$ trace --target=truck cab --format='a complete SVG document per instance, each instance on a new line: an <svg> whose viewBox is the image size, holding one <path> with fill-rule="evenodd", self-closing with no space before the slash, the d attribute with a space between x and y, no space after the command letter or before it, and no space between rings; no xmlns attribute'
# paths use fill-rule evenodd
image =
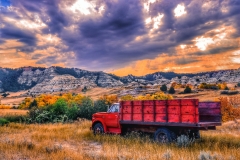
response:
<svg viewBox="0 0 240 160"><path fill-rule="evenodd" d="M115 133L120 134L121 132L121 128L119 122L119 117L120 105L119 103L115 103L110 107L109 108L107 112L99 112L92 115L92 127L94 134L99 133Z"/></svg>

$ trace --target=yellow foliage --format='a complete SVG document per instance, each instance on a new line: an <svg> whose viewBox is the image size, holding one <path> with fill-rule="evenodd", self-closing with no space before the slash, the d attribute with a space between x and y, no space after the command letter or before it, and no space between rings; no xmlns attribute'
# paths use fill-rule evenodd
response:
<svg viewBox="0 0 240 160"><path fill-rule="evenodd" d="M11 109L12 107L7 105L1 104L0 105L0 109Z"/></svg>
<svg viewBox="0 0 240 160"><path fill-rule="evenodd" d="M223 122L235 120L240 118L240 96L236 96L232 97L222 97L219 99L221 103L221 107L222 119Z"/></svg>
<svg viewBox="0 0 240 160"><path fill-rule="evenodd" d="M127 99L124 97L122 98L121 96L121 100L164 100L173 99L173 98L172 96L168 94L164 94L163 92L155 92L157 93L150 95L152 94L147 94L144 96L145 95L140 95L134 98L132 95L132 99ZM130 94L129 97L131 96Z"/></svg>
<svg viewBox="0 0 240 160"><path fill-rule="evenodd" d="M118 102L118 98L117 95L113 94L114 95L104 95L99 98L100 100L104 100L106 103L106 104L110 105L114 103Z"/></svg>
<svg viewBox="0 0 240 160"><path fill-rule="evenodd" d="M151 99L156 100L164 100L173 99L173 97L172 96L168 94L164 94L163 92L158 92L154 94L151 96Z"/></svg>
<svg viewBox="0 0 240 160"><path fill-rule="evenodd" d="M227 86L226 82L222 82L224 83L218 84L219 89L224 90Z"/></svg>
<svg viewBox="0 0 240 160"><path fill-rule="evenodd" d="M35 98L35 99L37 102L38 107L42 108L40 107L42 107L51 105L55 103L59 97L60 96L55 95L43 94Z"/></svg>
<svg viewBox="0 0 240 160"><path fill-rule="evenodd" d="M25 109L29 108L29 107L31 103L31 98L27 97L27 99L26 97L20 105L19 108L21 109Z"/></svg>
<svg viewBox="0 0 240 160"><path fill-rule="evenodd" d="M134 100L134 97L132 95L128 94L128 95L123 96L120 98L122 101L133 100Z"/></svg>

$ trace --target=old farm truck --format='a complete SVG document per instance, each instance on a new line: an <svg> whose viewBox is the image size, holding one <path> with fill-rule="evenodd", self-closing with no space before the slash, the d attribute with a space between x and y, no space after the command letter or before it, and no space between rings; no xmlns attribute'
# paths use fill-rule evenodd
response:
<svg viewBox="0 0 240 160"><path fill-rule="evenodd" d="M221 117L220 102L199 102L198 99L176 99L174 100L144 100L140 101L136 100L132 101L121 101L120 103L116 103L111 106L107 112L99 112L92 115L92 125L91 129L93 130L94 134L101 133L108 133L121 134L125 133L129 131L138 131L145 132L154 133L154 140L163 143L171 142L178 136L183 135L181 134L187 135L193 138L200 138L199 130L215 130L217 126L221 125Z"/></svg>

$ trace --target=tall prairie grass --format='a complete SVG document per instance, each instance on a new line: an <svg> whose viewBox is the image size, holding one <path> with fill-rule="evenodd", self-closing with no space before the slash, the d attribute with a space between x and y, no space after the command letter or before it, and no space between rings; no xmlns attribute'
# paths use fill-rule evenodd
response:
<svg viewBox="0 0 240 160"><path fill-rule="evenodd" d="M94 136L89 129L91 125L91 121L82 120L73 123L63 124L33 124L27 125L25 124L11 123L7 126L0 127L0 159L55 159L59 160L66 159L71 159L75 160L82 159L105 159L109 160L116 159L132 159L141 160L148 159L152 160L161 159L178 160L182 159L187 160L202 159L240 159L240 120L225 123L215 131L201 131L202 138L188 145L189 146L180 147L175 143L164 145L153 142L150 136L143 136L133 133L126 136L112 135L100 135Z"/></svg>

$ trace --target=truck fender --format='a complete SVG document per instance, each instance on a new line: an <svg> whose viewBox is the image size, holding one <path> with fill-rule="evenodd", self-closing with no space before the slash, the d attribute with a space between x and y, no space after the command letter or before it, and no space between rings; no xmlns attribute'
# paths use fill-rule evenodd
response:
<svg viewBox="0 0 240 160"><path fill-rule="evenodd" d="M104 128L104 131L106 134L107 128L105 124L102 120L98 119L97 119L93 122L92 127L93 128L95 124L100 123L102 124Z"/></svg>

